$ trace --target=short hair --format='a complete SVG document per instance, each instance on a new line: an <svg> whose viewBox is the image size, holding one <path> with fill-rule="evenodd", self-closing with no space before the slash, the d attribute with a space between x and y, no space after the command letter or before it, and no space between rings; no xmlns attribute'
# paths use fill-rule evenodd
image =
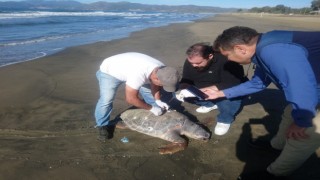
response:
<svg viewBox="0 0 320 180"><path fill-rule="evenodd" d="M231 50L235 45L244 44L250 44L252 39L260 34L255 30L251 28L247 27L237 26L233 26L235 27L232 27L223 31L223 33L219 35L216 39L213 44L214 49L218 49L220 48L224 50Z"/></svg>
<svg viewBox="0 0 320 180"><path fill-rule="evenodd" d="M205 59L209 58L209 55L212 54L213 54L213 50L212 46L209 45L209 43L201 42L202 43L197 43L189 47L186 52L187 56L200 56L204 58Z"/></svg>

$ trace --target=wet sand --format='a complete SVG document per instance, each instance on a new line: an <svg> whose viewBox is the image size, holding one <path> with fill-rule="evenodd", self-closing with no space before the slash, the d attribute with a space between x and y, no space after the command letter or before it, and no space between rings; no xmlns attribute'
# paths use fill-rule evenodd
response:
<svg viewBox="0 0 320 180"><path fill-rule="evenodd" d="M304 30L308 31L320 29L320 17L269 16L257 14L235 15L222 15L197 21L193 23L173 24L165 27L153 28L134 33L129 38L80 46L67 49L57 54L36 60L0 68L0 179L68 179L149 180L177 179L192 180L233 180L242 172L262 170L278 156L268 152L254 150L247 146L247 141L251 138L261 136L269 139L276 131L285 102L282 93L271 86L265 91L251 95L246 99L243 109L237 117L228 134L221 137L213 135L210 141L206 143L190 139L188 149L172 155L159 155L157 148L168 143L163 140L155 138L129 130L116 130L112 139L103 144L96 140L97 132L95 128L93 113L99 93L95 74L100 64L104 58L120 53L131 51L141 52L162 60L166 64L181 69L184 61L186 48L197 42L210 42L225 29L237 25L248 26L263 32L275 29L292 30ZM289 178L296 180L320 179L320 151L318 150L308 161ZM194 105L172 101L172 106L195 120L199 121L212 130L218 110L205 114L197 114ZM123 87L121 87L116 98L112 118L131 106L125 102ZM248 76L252 75L252 67L244 66ZM130 143L123 143L119 140L123 137L127 137Z"/></svg>

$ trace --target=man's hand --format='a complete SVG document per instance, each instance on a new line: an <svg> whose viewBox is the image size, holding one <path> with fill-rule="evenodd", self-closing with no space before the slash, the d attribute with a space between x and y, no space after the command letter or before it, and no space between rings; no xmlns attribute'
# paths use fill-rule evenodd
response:
<svg viewBox="0 0 320 180"><path fill-rule="evenodd" d="M176 99L177 99L182 102L184 102L184 98L193 97L194 97L196 96L192 94L192 93L185 89L181 90L181 91L176 93L175 95Z"/></svg>
<svg viewBox="0 0 320 180"><path fill-rule="evenodd" d="M159 116L163 114L164 113L162 109L161 108L156 106L152 106L151 110L150 108L150 113L151 111L154 115Z"/></svg>
<svg viewBox="0 0 320 180"><path fill-rule="evenodd" d="M219 89L215 86L210 86L212 87L201 88L200 90L205 93L208 97L205 99L215 99L223 97L225 97L224 93L222 92L224 91L217 90Z"/></svg>
<svg viewBox="0 0 320 180"><path fill-rule="evenodd" d="M168 110L169 110L169 105L164 102L161 101L161 100L157 100L155 101L157 105L163 109Z"/></svg>
<svg viewBox="0 0 320 180"><path fill-rule="evenodd" d="M286 135L287 138L289 139L293 139L297 140L301 139L305 139L309 137L305 132L305 129L307 128L297 126L295 123L292 123L287 130Z"/></svg>

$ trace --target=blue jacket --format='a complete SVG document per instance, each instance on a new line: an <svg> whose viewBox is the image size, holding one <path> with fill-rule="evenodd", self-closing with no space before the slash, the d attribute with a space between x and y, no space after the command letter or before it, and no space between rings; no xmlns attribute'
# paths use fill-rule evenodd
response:
<svg viewBox="0 0 320 180"><path fill-rule="evenodd" d="M231 98L245 95L257 92L263 90L272 82L281 90L284 92L287 101L292 104L293 109L292 114L294 120L297 125L301 127L312 127L312 119L316 112L316 107L320 100L320 32L277 31L272 31L261 35L258 41L255 54L251 61L257 65L254 75L250 81L228 89L223 90L223 91L227 98Z"/></svg>

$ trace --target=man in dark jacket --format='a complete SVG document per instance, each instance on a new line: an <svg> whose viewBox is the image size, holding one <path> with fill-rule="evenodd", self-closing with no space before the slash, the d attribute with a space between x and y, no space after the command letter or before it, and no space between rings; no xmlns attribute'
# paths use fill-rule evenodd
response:
<svg viewBox="0 0 320 180"><path fill-rule="evenodd" d="M217 135L223 135L227 133L241 106L242 102L242 98L228 99L224 98L212 101L208 100L198 100L194 98L191 101L188 97L192 97L192 95L184 89L191 85L192 85L198 88L213 86L218 89L225 89L239 84L245 81L244 71L242 66L236 63L228 61L226 57L222 55L218 52L214 52L212 47L205 43L197 43L188 48L186 52L187 56L183 69L183 75L180 84L180 89L183 89L177 96L179 100L184 101L185 97L188 102L192 102L201 106L195 110L200 113L205 113L217 108L218 107L220 113L217 116L217 123L213 132Z"/></svg>

